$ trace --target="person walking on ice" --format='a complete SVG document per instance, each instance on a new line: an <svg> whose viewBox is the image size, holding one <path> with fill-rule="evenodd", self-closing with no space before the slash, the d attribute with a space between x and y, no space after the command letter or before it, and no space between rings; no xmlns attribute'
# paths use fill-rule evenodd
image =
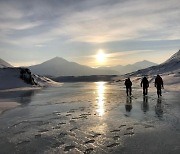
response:
<svg viewBox="0 0 180 154"><path fill-rule="evenodd" d="M144 76L141 82L141 87L143 87L143 94L144 96L148 94L149 81L147 81L149 80L145 77Z"/></svg>
<svg viewBox="0 0 180 154"><path fill-rule="evenodd" d="M157 75L157 77L155 79L155 86L157 89L157 93L159 99L160 95L161 97L162 95L161 89L164 88L163 85L163 81L161 77L159 76L161 75Z"/></svg>
<svg viewBox="0 0 180 154"><path fill-rule="evenodd" d="M125 81L126 91L127 96L131 95L130 96L132 95L132 90L131 85L132 87L132 83L130 79L131 78L127 78Z"/></svg>

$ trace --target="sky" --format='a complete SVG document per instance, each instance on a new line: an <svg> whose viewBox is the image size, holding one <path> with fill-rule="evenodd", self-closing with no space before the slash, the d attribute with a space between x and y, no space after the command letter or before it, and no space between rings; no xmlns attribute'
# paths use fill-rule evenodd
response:
<svg viewBox="0 0 180 154"><path fill-rule="evenodd" d="M180 49L180 4L179 0L0 0L0 57L15 66L26 66L38 64L57 56L64 58L67 60L76 62L93 67L104 66L124 65L143 60L148 60L160 64ZM103 63L99 63L96 59L96 55L100 49L107 55L106 59Z"/></svg>

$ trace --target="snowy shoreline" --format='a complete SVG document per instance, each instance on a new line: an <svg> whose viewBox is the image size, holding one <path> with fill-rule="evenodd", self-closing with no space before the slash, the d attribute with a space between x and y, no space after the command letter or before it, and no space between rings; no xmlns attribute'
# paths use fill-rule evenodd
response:
<svg viewBox="0 0 180 154"><path fill-rule="evenodd" d="M24 76L24 77L29 78L36 84L29 84L24 80L22 79L21 75L22 70L27 70L24 68L16 68L10 67L12 68L0 68L0 110L0 114L1 114L5 111L16 107L20 105L19 103L13 100L13 101L10 99L14 97L15 98L19 97L24 93L32 91L39 90L45 87L61 87L62 85L62 83L58 83L46 77L36 75L29 73L28 75L27 72ZM6 97L6 99L3 98Z"/></svg>

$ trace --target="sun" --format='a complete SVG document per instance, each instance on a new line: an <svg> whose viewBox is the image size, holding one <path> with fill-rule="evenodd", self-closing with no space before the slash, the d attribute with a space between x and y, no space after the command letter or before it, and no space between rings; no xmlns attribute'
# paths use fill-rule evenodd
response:
<svg viewBox="0 0 180 154"><path fill-rule="evenodd" d="M104 63L106 61L106 57L107 57L103 50L101 49L99 50L98 51L98 52L96 56L96 59L98 63Z"/></svg>

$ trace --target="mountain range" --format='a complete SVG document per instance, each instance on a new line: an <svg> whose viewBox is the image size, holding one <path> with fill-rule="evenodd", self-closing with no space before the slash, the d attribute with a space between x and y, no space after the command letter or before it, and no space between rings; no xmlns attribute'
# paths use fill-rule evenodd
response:
<svg viewBox="0 0 180 154"><path fill-rule="evenodd" d="M144 68L155 65L157 64L148 61L144 61L129 65L124 66L120 65L112 67L107 67L93 68L73 62L70 62L64 59L59 57L55 57L55 58L49 60L37 65L31 66L29 67L33 73L35 73L41 75L52 76L56 77L61 76L80 76L99 75L117 75L131 72L139 69Z"/></svg>
<svg viewBox="0 0 180 154"><path fill-rule="evenodd" d="M180 50L173 55L167 60L163 63L159 65L146 68L147 69L143 69L127 74L129 76L136 76L141 75L139 76L146 75L150 75L165 74L179 74L180 72Z"/></svg>
<svg viewBox="0 0 180 154"><path fill-rule="evenodd" d="M118 74L118 72L112 70L108 70L98 69L93 68L73 62L70 62L64 59L59 57L55 57L55 58L49 60L37 65L31 66L29 67L33 73L35 73L40 75L55 76L53 77L64 76L73 76L96 75L107 75Z"/></svg>
<svg viewBox="0 0 180 154"><path fill-rule="evenodd" d="M124 66L123 65L119 65L111 67L98 67L101 69L105 69L105 70L107 69L114 70L118 72L120 73L118 74L124 74L136 71L141 69L148 68L148 67L157 65L158 64L145 60L143 61L137 62L133 64L129 64Z"/></svg>
<svg viewBox="0 0 180 154"><path fill-rule="evenodd" d="M175 71L179 71L180 73L180 50L163 63L159 65L153 63L146 60L138 62L133 64L125 65L126 66L119 65L111 67L105 67L93 68L73 62L70 62L62 58L58 57L54 58L37 65L31 66L29 67L33 73L41 75L46 75L54 77L65 76L79 76L100 75L118 75L122 74L135 75L139 75L160 74L168 72L170 73ZM1 59L0 60L0 68L9 67L13 67L12 65L5 61Z"/></svg>

